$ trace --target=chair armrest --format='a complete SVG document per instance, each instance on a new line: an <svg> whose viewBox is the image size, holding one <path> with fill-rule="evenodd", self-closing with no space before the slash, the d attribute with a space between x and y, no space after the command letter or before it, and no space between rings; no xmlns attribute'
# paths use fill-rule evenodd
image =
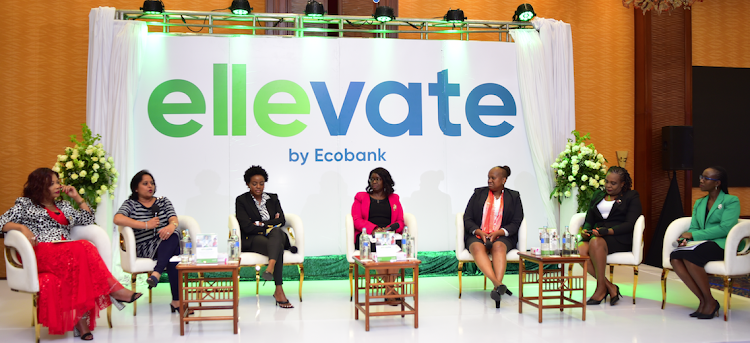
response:
<svg viewBox="0 0 750 343"><path fill-rule="evenodd" d="M524 218L521 223L518 233L518 238L517 249L521 252L525 252L527 248L527 223L526 218ZM509 251L513 249L513 247L509 247Z"/></svg>
<svg viewBox="0 0 750 343"><path fill-rule="evenodd" d="M347 259L351 259L353 254L355 250L354 235L354 227L353 218L351 214L352 213L348 213L345 218L345 223L346 251L346 255Z"/></svg>
<svg viewBox="0 0 750 343"><path fill-rule="evenodd" d="M745 253L748 249L747 243L742 252L737 253L737 250L741 242L750 236L750 220L741 220L730 230L725 243L725 256L724 260L726 264L726 269L730 275L738 275L750 273L750 255Z"/></svg>
<svg viewBox="0 0 750 343"><path fill-rule="evenodd" d="M662 264L663 268L672 268L670 261L670 255L674 248L672 244L674 242L678 239L681 234L688 231L690 226L691 217L683 217L675 220L670 224L665 232L663 243L662 252Z"/></svg>
<svg viewBox="0 0 750 343"><path fill-rule="evenodd" d="M126 272L130 273L134 271L137 256L136 255L136 247L134 233L132 227L122 226L118 226L118 231L120 235L118 244L122 269Z"/></svg>
<svg viewBox="0 0 750 343"><path fill-rule="evenodd" d="M92 243L97 249L101 257L108 269L112 270L112 255L110 239L106 231L98 225L88 225L84 226L75 226L71 228L71 235L70 233L71 240L86 240Z"/></svg>
<svg viewBox="0 0 750 343"><path fill-rule="evenodd" d="M645 228L645 217L641 214L635 223L634 227L632 243L632 251L635 260L634 263L639 264L643 261L643 247L644 246L643 239L643 235Z"/></svg>
<svg viewBox="0 0 750 343"><path fill-rule="evenodd" d="M8 286L13 290L32 293L39 292L38 270L35 253L31 244L25 236L20 232L15 230L12 230L5 233L5 237L4 241L5 247L5 261ZM16 257L16 253L21 257L20 262Z"/></svg>
<svg viewBox="0 0 750 343"><path fill-rule="evenodd" d="M293 245L298 248L297 254L304 257L304 227L303 223L301 219L298 215L291 213L285 213L286 223L284 227L287 228L286 232L290 237L291 241L292 235L290 232L293 232Z"/></svg>
<svg viewBox="0 0 750 343"><path fill-rule="evenodd" d="M186 230L189 232L191 239L191 243L195 244L195 237L202 232L201 231L198 223L193 217L185 215L178 215L178 225L177 229L180 230L180 234L182 230Z"/></svg>
<svg viewBox="0 0 750 343"><path fill-rule="evenodd" d="M457 213L456 218L456 226L457 230L456 243L456 251L455 251L457 260L459 258L459 254L465 249L464 234L465 229L463 219L464 214L463 212Z"/></svg>
<svg viewBox="0 0 750 343"><path fill-rule="evenodd" d="M577 213L572 216L569 225L569 229L571 233L571 235L576 236L579 232L583 225L585 221L586 213Z"/></svg>

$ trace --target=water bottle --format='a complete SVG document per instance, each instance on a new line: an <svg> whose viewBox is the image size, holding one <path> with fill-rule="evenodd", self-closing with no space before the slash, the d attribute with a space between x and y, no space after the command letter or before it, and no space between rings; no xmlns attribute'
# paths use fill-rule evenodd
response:
<svg viewBox="0 0 750 343"><path fill-rule="evenodd" d="M181 263L189 263L191 262L192 254L192 244L188 230L183 230L183 235L182 240L183 244L183 248L181 256Z"/></svg>
<svg viewBox="0 0 750 343"><path fill-rule="evenodd" d="M227 243L228 251L228 261L237 261L239 258L240 239L233 230L230 230L229 234L228 245Z"/></svg>
<svg viewBox="0 0 750 343"><path fill-rule="evenodd" d="M562 255L565 256L569 256L573 254L573 247L572 236L569 230L569 226L565 226L565 230L562 236Z"/></svg>
<svg viewBox="0 0 750 343"><path fill-rule="evenodd" d="M408 259L409 254L409 250L411 250L410 242L409 237L410 239L410 236L408 232L408 228L404 228L402 235L401 246L402 250L406 255Z"/></svg>
<svg viewBox="0 0 750 343"><path fill-rule="evenodd" d="M416 259L418 256L418 252L416 244L416 237L412 235L410 235L409 242L409 258Z"/></svg>
<svg viewBox="0 0 750 343"><path fill-rule="evenodd" d="M547 226L544 226L541 230L540 234L541 244L541 255L543 256L547 256L551 255L550 252L550 238L547 230Z"/></svg>
<svg viewBox="0 0 750 343"><path fill-rule="evenodd" d="M560 248L559 242L559 238L556 227L549 230L551 230L550 237L550 255L558 255L559 253L559 246Z"/></svg>
<svg viewBox="0 0 750 343"><path fill-rule="evenodd" d="M360 245L360 260L369 259L370 253L370 241L369 236L365 233L367 232L362 232L360 236L359 247Z"/></svg>

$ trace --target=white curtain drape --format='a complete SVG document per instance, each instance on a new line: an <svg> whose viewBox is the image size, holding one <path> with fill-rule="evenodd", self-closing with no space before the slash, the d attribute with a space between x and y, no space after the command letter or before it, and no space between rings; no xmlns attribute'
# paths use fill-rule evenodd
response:
<svg viewBox="0 0 750 343"><path fill-rule="evenodd" d="M539 18L534 20L535 27L539 27L539 32L533 29L522 29L510 30L517 47L517 67L522 106L524 113L524 119L533 165L547 216L552 222L548 225L560 227L566 225L566 220L560 221L558 202L554 199L550 199L550 194L554 186L554 177L551 166L560 151L562 151L568 138L573 137L570 133L575 127L575 115L572 44L570 25L554 20Z"/></svg>
<svg viewBox="0 0 750 343"><path fill-rule="evenodd" d="M115 200L102 200L112 202L115 211L130 193L128 176L133 175L132 146L132 114L137 84L141 68L141 54L147 30L145 22L115 20L115 9L107 7L93 8L90 13L87 98L87 123L94 134L100 134L105 149L109 155L114 157L116 168L120 174L115 192ZM119 280L122 276L119 255L119 235L111 219L97 223L109 232L112 238L112 250L113 254L112 273Z"/></svg>

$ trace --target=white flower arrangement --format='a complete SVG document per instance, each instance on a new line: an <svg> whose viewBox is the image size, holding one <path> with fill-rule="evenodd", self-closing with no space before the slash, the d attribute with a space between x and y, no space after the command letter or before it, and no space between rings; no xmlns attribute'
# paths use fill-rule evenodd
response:
<svg viewBox="0 0 750 343"><path fill-rule="evenodd" d="M572 133L576 140L569 139L564 150L559 155L551 166L553 168L555 177L555 187L550 195L550 198L557 198L560 204L564 198L570 198L572 195L571 190L576 187L580 190L577 201L578 205L578 212L585 212L592 196L597 189L602 189L605 183L606 171L606 166L603 164L608 161L595 149L593 144L586 145L584 142L590 139L590 133L582 137L575 129Z"/></svg>
<svg viewBox="0 0 750 343"><path fill-rule="evenodd" d="M101 139L100 135L93 136L91 131L86 124L83 124L83 141L78 141L75 135L71 135L71 142L76 145L65 148L65 154L57 156L57 161L51 169L60 174L60 180L62 184L74 186L78 192L94 210L101 201L101 197L106 191L110 191L110 199L114 199L113 193L120 173L114 167L114 157L105 158L106 154L102 144L96 142ZM67 195L62 196L70 201L72 199L67 199ZM70 202L76 206L75 201Z"/></svg>

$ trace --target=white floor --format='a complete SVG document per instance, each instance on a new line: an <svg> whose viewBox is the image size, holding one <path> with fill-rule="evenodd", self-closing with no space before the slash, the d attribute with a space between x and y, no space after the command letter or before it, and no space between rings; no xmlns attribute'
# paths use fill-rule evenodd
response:
<svg viewBox="0 0 750 343"><path fill-rule="evenodd" d="M371 330L365 333L363 317L354 321L354 310L349 298L349 281L304 281L303 302L297 298L298 282L287 282L284 287L295 308L290 310L275 307L271 295L272 283L261 286L261 296L255 296L255 282L241 282L240 319L240 333L234 336L230 321L198 322L187 325L185 336L180 336L177 316L169 311L169 286L163 283L154 290L153 304L149 304L146 295L139 300L138 315L134 317L130 306L121 312L113 312L113 329L107 327L106 312L102 311L94 337L96 342L238 342L242 341L281 342L446 342L485 341L496 337L504 341L527 342L750 342L750 299L734 295L728 323L721 317L710 320L699 320L687 317L697 305L697 300L672 272L668 284L668 303L665 310L661 310L660 269L642 266L639 279L637 305L632 305L632 268L616 267L615 279L625 297L617 306L601 305L588 307L586 322L581 320L581 310L544 310L544 323L538 323L535 309L524 304L523 314L518 313L517 276L507 276L505 282L514 293L512 297L504 297L501 308L495 310L494 303L482 288L483 277L464 277L463 299L458 300L458 277L420 278L419 329L414 329L414 317L379 317L371 319ZM31 296L10 291L5 280L0 282L0 342L33 342L34 332L30 326ZM71 334L51 337L43 327L41 341L80 342ZM714 297L722 301L723 292L714 291ZM532 287L527 287L527 294L536 290ZM596 286L589 277L589 287Z"/></svg>

